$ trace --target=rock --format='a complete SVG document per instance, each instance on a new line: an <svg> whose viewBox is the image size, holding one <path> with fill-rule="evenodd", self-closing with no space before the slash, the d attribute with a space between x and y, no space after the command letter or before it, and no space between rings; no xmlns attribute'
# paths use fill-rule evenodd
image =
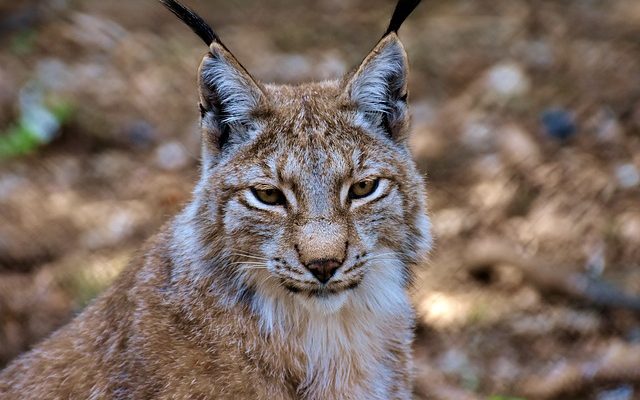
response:
<svg viewBox="0 0 640 400"><path fill-rule="evenodd" d="M39 87L32 82L28 82L20 91L19 99L21 115L20 124L22 128L37 139L38 143L45 144L49 143L58 135L61 124L60 118L53 113L44 103L44 99L45 95Z"/></svg>
<svg viewBox="0 0 640 400"><path fill-rule="evenodd" d="M621 214L617 216L615 224L616 229L619 233L620 237L630 245L634 243L640 243L640 213L631 211L621 213Z"/></svg>
<svg viewBox="0 0 640 400"><path fill-rule="evenodd" d="M542 113L541 121L545 134L557 140L565 141L572 137L577 131L574 114L567 110L562 108L549 108Z"/></svg>
<svg viewBox="0 0 640 400"><path fill-rule="evenodd" d="M465 123L462 129L461 142L474 151L486 152L492 150L495 146L495 127L491 125L483 119L477 116L471 116Z"/></svg>
<svg viewBox="0 0 640 400"><path fill-rule="evenodd" d="M74 73L74 71L65 63L61 60L56 58L45 58L37 64L37 68L38 80L46 89L56 91L64 90L78 78Z"/></svg>
<svg viewBox="0 0 640 400"><path fill-rule="evenodd" d="M76 210L78 214L74 215L75 224L82 229L81 242L84 247L93 250L117 246L122 246L127 240L131 239L150 218L150 213L148 209L139 202L132 201L130 202L100 202L84 205Z"/></svg>
<svg viewBox="0 0 640 400"><path fill-rule="evenodd" d="M616 388L608 390L603 390L599 392L596 397L597 400L632 400L634 397L634 388L630 385L623 385Z"/></svg>
<svg viewBox="0 0 640 400"><path fill-rule="evenodd" d="M529 168L533 168L540 164L542 158L541 153L536 142L532 139L530 135L517 125L509 125L499 130L497 134L498 138L497 140L500 151L504 159L515 165L522 165Z"/></svg>
<svg viewBox="0 0 640 400"><path fill-rule="evenodd" d="M452 375L457 377L461 380L464 387L472 390L476 389L478 384L478 372L465 352L461 349L451 348L444 353L437 362L441 371L448 375Z"/></svg>
<svg viewBox="0 0 640 400"><path fill-rule="evenodd" d="M605 143L619 143L623 138L623 129L621 124L613 113L609 110L603 110L596 115L595 128L595 134L597 141Z"/></svg>
<svg viewBox="0 0 640 400"><path fill-rule="evenodd" d="M13 193L27 186L27 180L19 175L10 173L6 173L1 175L0 176L0 201L10 199Z"/></svg>
<svg viewBox="0 0 640 400"><path fill-rule="evenodd" d="M72 23L67 34L68 38L85 47L99 49L105 51L112 51L128 33L123 27L112 20L85 13L76 12L70 16Z"/></svg>
<svg viewBox="0 0 640 400"><path fill-rule="evenodd" d="M471 162L471 166L469 170L474 172L477 176L483 179L488 179L490 180L497 176L504 171L505 165L502 158L499 154L492 153L490 154L484 155Z"/></svg>
<svg viewBox="0 0 640 400"><path fill-rule="evenodd" d="M498 98L506 100L526 94L529 90L530 86L530 82L528 77L520 65L509 62L493 66L488 72L486 78L486 89L494 94Z"/></svg>
<svg viewBox="0 0 640 400"><path fill-rule="evenodd" d="M128 124L125 128L125 135L129 143L134 147L142 149L147 149L157 140L157 133L154 127L149 122L142 120L137 120Z"/></svg>
<svg viewBox="0 0 640 400"><path fill-rule="evenodd" d="M116 150L109 150L97 154L90 160L89 171L87 171L90 175L92 179L103 179L109 181L116 179L120 179L122 176L133 172L138 167L124 151Z"/></svg>
<svg viewBox="0 0 640 400"><path fill-rule="evenodd" d="M617 166L615 169L615 174L618 181L619 186L624 189L629 189L638 186L640 183L640 173L633 163L627 163Z"/></svg>
<svg viewBox="0 0 640 400"><path fill-rule="evenodd" d="M459 349L451 348L444 353L438 360L438 365L443 372L448 373L457 373L468 368L470 364L468 357L463 350Z"/></svg>
<svg viewBox="0 0 640 400"><path fill-rule="evenodd" d="M412 124L415 126L427 125L430 126L436 122L439 110L434 102L426 100L420 100L422 101L411 102L411 112Z"/></svg>
<svg viewBox="0 0 640 400"><path fill-rule="evenodd" d="M174 171L179 170L187 166L189 162L189 156L183 146L178 141L170 141L158 147L155 153L155 161L157 166L162 169L170 171Z"/></svg>
<svg viewBox="0 0 640 400"><path fill-rule="evenodd" d="M537 40L526 43L525 50L523 56L527 61L531 65L538 68L548 68L554 65L555 59L552 48L547 41L541 40Z"/></svg>
<svg viewBox="0 0 640 400"><path fill-rule="evenodd" d="M135 217L126 210L115 212L111 215L104 217L104 223L85 233L82 238L85 245L91 249L97 249L105 247L114 246L118 245L133 234L135 230Z"/></svg>
<svg viewBox="0 0 640 400"><path fill-rule="evenodd" d="M434 233L436 233L438 238L454 238L464 232L469 230L478 221L467 209L457 208L444 208L433 213L432 220Z"/></svg>
<svg viewBox="0 0 640 400"><path fill-rule="evenodd" d="M509 322L514 335L529 337L552 335L553 333L564 332L575 335L593 335L598 333L603 325L599 316L594 312L582 311L576 311L564 308L555 308L544 314L521 315Z"/></svg>
<svg viewBox="0 0 640 400"><path fill-rule="evenodd" d="M53 158L49 167L51 174L51 182L55 184L58 188L72 188L81 179L84 172L83 167L77 158L61 156L63 157Z"/></svg>
<svg viewBox="0 0 640 400"><path fill-rule="evenodd" d="M605 245L604 241L600 240L590 243L588 239L584 247L586 257L585 268L589 275L594 277L601 276L604 272L606 268Z"/></svg>

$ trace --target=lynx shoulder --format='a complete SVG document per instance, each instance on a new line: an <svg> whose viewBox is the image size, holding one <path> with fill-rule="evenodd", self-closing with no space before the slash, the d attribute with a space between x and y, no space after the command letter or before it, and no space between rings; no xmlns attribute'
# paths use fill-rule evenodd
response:
<svg viewBox="0 0 640 400"><path fill-rule="evenodd" d="M430 248L431 238L424 202L424 184L408 151L407 58L396 31L419 1L400 1L387 31L358 67L339 80L293 86L262 84L251 76L201 18L175 0L160 1L195 31L210 47L199 68L202 150L201 174L190 203L153 238L112 287L69 324L11 364L0 374L0 395L3 399L92 398L212 399L409 399L411 395L411 345L415 317L406 292L414 267Z"/></svg>

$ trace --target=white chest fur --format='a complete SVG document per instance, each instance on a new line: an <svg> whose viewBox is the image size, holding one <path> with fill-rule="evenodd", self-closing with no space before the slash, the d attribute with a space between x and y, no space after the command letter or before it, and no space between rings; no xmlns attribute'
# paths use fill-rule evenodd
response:
<svg viewBox="0 0 640 400"><path fill-rule="evenodd" d="M413 313L401 278L402 266L398 263L387 262L372 265L362 282L355 290L341 294L342 298L310 299L300 296L274 297L259 293L254 300L253 308L260 318L262 329L268 334L281 338L282 348L302 355L295 361L297 369L304 371L305 378L300 387L302 397L309 399L389 399L388 389L393 378L391 367L394 355L389 353L389 343L404 343L410 341Z"/></svg>

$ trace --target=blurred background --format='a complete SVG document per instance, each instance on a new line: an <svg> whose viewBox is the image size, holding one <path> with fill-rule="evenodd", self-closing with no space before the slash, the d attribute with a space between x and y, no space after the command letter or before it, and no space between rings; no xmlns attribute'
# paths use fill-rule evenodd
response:
<svg viewBox="0 0 640 400"><path fill-rule="evenodd" d="M416 346L416 399L569 399L624 400L640 398L640 1L630 0L425 0L400 31L411 61L412 150L426 177L436 245L429 262L420 267L412 293L419 316ZM196 71L206 47L185 26L153 0L0 0L0 367L69 320L111 282L145 240L187 201L197 174L199 146ZM235 55L259 80L288 83L337 77L362 60L384 30L394 6L393 0L192 0L187 2L209 20Z"/></svg>

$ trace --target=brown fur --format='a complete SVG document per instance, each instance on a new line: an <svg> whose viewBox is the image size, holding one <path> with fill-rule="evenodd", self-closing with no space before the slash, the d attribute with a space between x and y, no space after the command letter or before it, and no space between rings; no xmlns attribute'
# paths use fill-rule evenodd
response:
<svg viewBox="0 0 640 400"><path fill-rule="evenodd" d="M224 48L214 43L202 64L200 82L203 111L203 170L191 203L151 241L115 284L72 322L0 373L0 394L3 399L145 399L408 399L411 395L411 346L414 316L405 291L411 276L410 268L429 249L428 221L424 215L424 187L406 148L406 57L395 34L387 35L354 73L339 81L293 86L258 85ZM287 194L287 207L257 206L248 189L267 180ZM364 175L381 178L384 191L371 200L344 200L345 190ZM338 260L342 266L326 287L313 280L305 266L322 259ZM234 82L243 97L231 105L239 122L226 123L221 116L228 94L220 82ZM383 93L386 109L373 113L377 100L367 104L359 98L367 87ZM238 106L244 100L253 107L246 116ZM223 81L206 73L226 70ZM386 87L375 87L381 78Z"/></svg>

